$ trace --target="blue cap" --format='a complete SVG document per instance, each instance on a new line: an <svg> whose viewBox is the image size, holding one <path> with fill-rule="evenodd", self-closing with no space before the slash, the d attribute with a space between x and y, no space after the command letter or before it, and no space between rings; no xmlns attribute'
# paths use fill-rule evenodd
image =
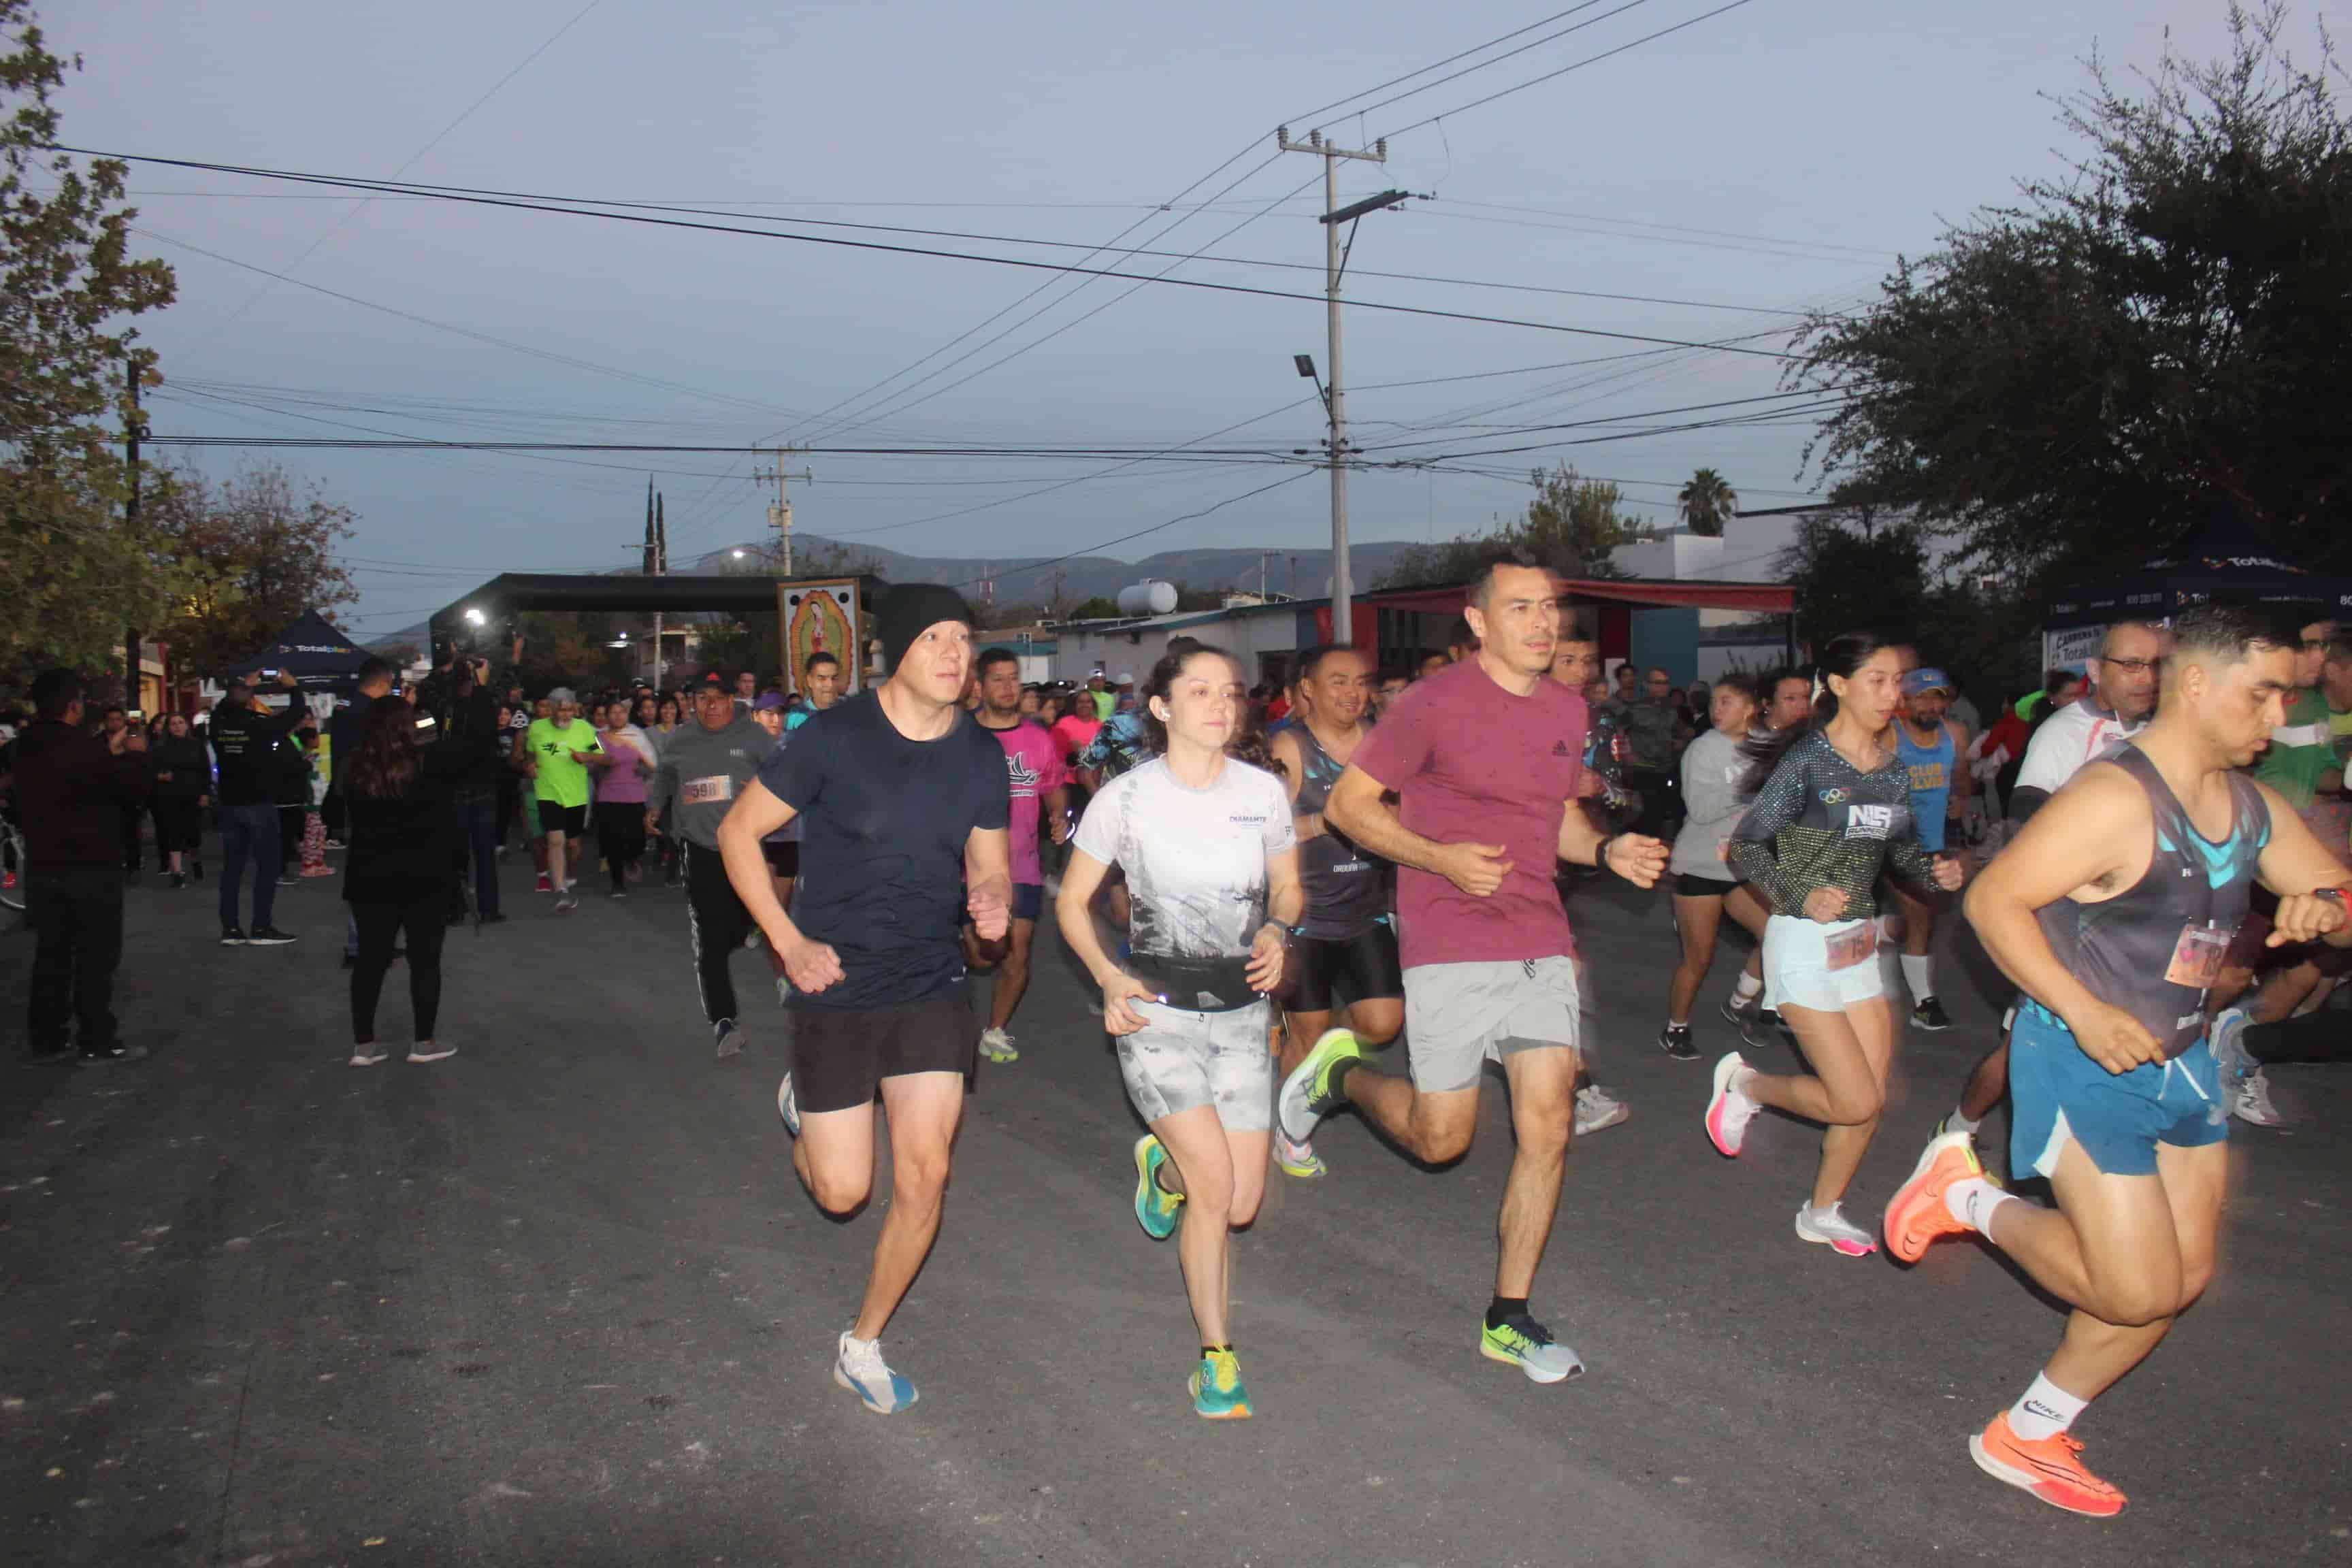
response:
<svg viewBox="0 0 2352 1568"><path fill-rule="evenodd" d="M1902 684L1903 693L1907 696L1916 696L1930 690L1940 690L1949 694L1956 689L1944 671L1935 667L1923 667L1905 675Z"/></svg>

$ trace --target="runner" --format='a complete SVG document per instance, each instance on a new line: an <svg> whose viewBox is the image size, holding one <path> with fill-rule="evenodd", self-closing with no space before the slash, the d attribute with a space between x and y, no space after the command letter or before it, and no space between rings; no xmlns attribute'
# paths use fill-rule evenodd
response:
<svg viewBox="0 0 2352 1568"><path fill-rule="evenodd" d="M2119 622L2105 628L2099 655L2093 662L2094 687L2032 730L2009 804L2009 818L2021 826L2083 767L2114 751L2143 727L2156 708L2159 676L2169 637L2164 629L2145 622ZM2008 1089L2010 1036L2018 1011L2013 1005L2004 1016L2002 1040L1973 1068L1957 1107L1937 1125L1937 1135L1962 1130L1972 1136Z"/></svg>
<svg viewBox="0 0 2352 1568"><path fill-rule="evenodd" d="M981 654L977 665L983 701L975 717L1003 749L1009 776L1009 825L1013 899L1009 933L995 968L989 1026L980 1036L978 1050L992 1062L1011 1063L1020 1055L1007 1028L1028 986L1034 931L1043 908L1045 876L1040 850L1041 816L1056 845L1070 837L1066 773L1053 738L1044 727L1021 714L1024 697L1017 656L1004 647L992 647ZM978 942L975 924L965 926L966 965L978 971L986 957Z"/></svg>
<svg viewBox="0 0 2352 1568"><path fill-rule="evenodd" d="M1653 886L1666 864L1666 847L1653 838L1602 835L1575 808L1587 719L1583 699L1548 678L1560 613L1550 575L1522 551L1492 558L1468 586L1467 618L1481 645L1472 655L1415 685L1364 741L1326 802L1326 817L1362 848L1397 863L1411 1081L1362 1065L1360 1046L1344 1029L1328 1032L1284 1082L1277 1103L1284 1135L1305 1142L1322 1114L1350 1102L1410 1156L1431 1164L1458 1160L1473 1141L1484 1062L1498 1061L1508 1082L1516 1143L1503 1199L1496 1285L1482 1325L1480 1353L1551 1384L1580 1373L1581 1361L1530 1314L1528 1297L1556 1215L1573 1122L1580 1017L1571 933L1550 879L1554 858L1603 865L1640 887Z"/></svg>
<svg viewBox="0 0 2352 1568"><path fill-rule="evenodd" d="M645 847L648 776L656 770L656 753L652 742L631 721L632 703L625 698L611 700L599 716L605 724L589 764L595 769L593 816L599 846L610 876L609 899L621 900L626 898L626 882Z"/></svg>
<svg viewBox="0 0 2352 1568"><path fill-rule="evenodd" d="M1342 1025L1365 1048L1377 1048L1394 1039L1404 1025L1403 984L1391 911L1393 868L1328 826L1323 816L1329 792L1370 730L1364 719L1372 662L1352 647L1318 646L1298 655L1297 721L1271 738L1269 750L1289 795L1306 910L1293 930L1278 1064L1286 1076L1334 1022L1335 982L1342 983L1348 1002ZM1276 1135L1275 1162L1286 1174L1302 1179L1323 1175L1327 1167L1309 1144Z"/></svg>
<svg viewBox="0 0 2352 1568"><path fill-rule="evenodd" d="M1270 992L1284 975L1284 930L1299 920L1304 901L1291 806L1278 780L1224 754L1245 700L1238 668L1223 650L1196 645L1160 658L1143 692L1157 757L1108 784L1088 805L1055 905L1063 938L1100 985L1105 1026L1115 1037L1129 1100L1150 1129L1135 1145L1137 1220L1153 1239L1166 1239L1182 1222L1178 1255L1200 1341L1200 1358L1187 1383L1196 1414L1207 1419L1248 1418L1253 1413L1230 1335L1230 1232L1255 1220L1264 1194L1272 1076L1266 1047ZM1124 866L1134 894L1133 949L1125 968L1104 952L1089 911L1093 897L1111 864Z"/></svg>
<svg viewBox="0 0 2352 1568"><path fill-rule="evenodd" d="M727 682L713 670L697 689L693 719L666 737L646 812L648 829L667 814L683 861L691 947L702 1005L718 1058L737 1055L744 1045L729 963L755 930L751 915L736 893L720 856L719 829L738 796L755 777L774 743L756 721L738 716ZM788 1076L779 1103L790 1103Z"/></svg>
<svg viewBox="0 0 2352 1568"><path fill-rule="evenodd" d="M1909 774L1880 739L1897 703L1900 678L1895 648L1869 634L1847 634L1832 640L1821 653L1822 687L1806 727L1765 742L1763 761L1778 760L1729 845L1728 865L1771 901L1764 946L1765 1002L1794 1033L1812 1073L1773 1077L1754 1071L1735 1050L1718 1059L1704 1122L1709 1138L1726 1158L1739 1155L1749 1120L1767 1105L1826 1126L1811 1200L1795 1215L1798 1237L1858 1258L1876 1250L1872 1234L1843 1217L1839 1205L1876 1130L1885 1094L1894 1034L1875 954L1874 889L1885 864L1920 882L1955 889L1963 877L1958 861L1932 858L1919 842L1908 810Z"/></svg>
<svg viewBox="0 0 2352 1568"><path fill-rule="evenodd" d="M1657 1039L1661 1049L1676 1060L1698 1059L1689 1022L1692 1005L1711 964L1721 920L1727 913L1758 940L1724 1013L1736 1026L1746 1023L1745 1003L1760 993L1761 946L1769 910L1755 890L1737 879L1725 859L1725 848L1750 802L1746 785L1754 765L1742 750L1762 709L1755 682L1735 671L1717 679L1710 697L1710 731L1694 740L1681 757L1681 790L1689 814L1674 847L1670 868L1675 879L1673 910L1682 958L1670 982L1667 1019Z"/></svg>
<svg viewBox="0 0 2352 1568"><path fill-rule="evenodd" d="M1008 787L1003 751L957 709L971 662L971 614L951 588L903 584L882 599L878 616L889 680L816 717L769 757L719 828L729 879L772 946L784 956L793 989L796 1089L801 1126L793 1145L794 1169L822 1210L844 1217L864 1205L874 1182L877 1090L888 1121L893 1168L891 1195L857 1321L837 1341L834 1378L878 1415L914 1404L915 1385L887 1364L878 1340L935 1242L975 1040L957 934L959 910L968 910L983 942L1002 941L1009 924ZM796 818L803 822L803 873L792 915L777 903L758 844L766 834Z"/></svg>
<svg viewBox="0 0 2352 1568"><path fill-rule="evenodd" d="M1759 746L1772 735L1794 731L1811 719L1813 699L1813 678L1809 671L1790 666L1767 678L1764 687L1769 696L1751 739ZM1760 943L1751 954L1721 1013L1738 1028L1745 1045L1757 1048L1776 1038L1783 1025L1775 1010L1763 1004L1762 950Z"/></svg>
<svg viewBox="0 0 2352 1568"><path fill-rule="evenodd" d="M1623 788L1614 731L1596 716L1591 720L1578 780L1579 798L1570 808L1586 813L1597 833L1612 832L1619 812L1630 807L1632 798ZM1565 620L1556 643L1549 675L1554 681L1581 694L1599 683L1602 663L1599 642ZM1618 1125L1630 1118L1631 1106L1592 1079L1586 1062L1592 1052L1580 1042L1574 1134L1580 1137ZM1575 879L1600 875L1599 868L1572 867L1563 861L1556 865L1554 885L1565 910ZM1589 1007L1593 994L1580 957L1575 959L1580 999Z"/></svg>
<svg viewBox="0 0 2352 1568"><path fill-rule="evenodd" d="M588 762L603 751L594 729L582 718L579 701L570 689L558 687L548 693L552 718L535 720L526 731L515 760L526 778L532 781L539 818L547 844L547 868L556 897L554 910L561 914L577 909L579 900L572 886L583 850L589 805Z"/></svg>
<svg viewBox="0 0 2352 1568"><path fill-rule="evenodd" d="M1962 816L1972 779L1959 761L1969 750L1967 726L1947 716L1956 688L1942 669L1929 667L1908 670L1902 679L1903 700L1893 728L1897 755L1909 773L1911 821L1920 846L1932 854L1944 853L1952 825ZM1914 1028L1938 1033L1953 1026L1935 991L1932 942L1939 904L1932 895L1908 888L1898 881L1890 883L1903 924L1901 971L1914 1004L1909 1019Z"/></svg>
<svg viewBox="0 0 2352 1568"><path fill-rule="evenodd" d="M2147 1356L2211 1279L2227 1178L2228 1119L2205 1031L2209 988L2258 880L2281 897L2271 941L2352 943L2344 907L2347 873L2273 790L2241 773L2280 719L2294 667L2293 631L2264 608L2201 605L2179 616L2156 720L2109 761L2085 767L1984 870L1966 902L1966 915L2001 969L2026 994L2012 1045L2012 1166L2049 1179L2057 1206L2026 1204L1984 1180L1964 1131L1934 1138L1885 1212L1885 1237L1896 1258L1914 1262L1938 1236L1975 1231L2073 1310L2060 1348L2017 1404L1969 1440L1970 1454L1985 1472L2070 1511L2107 1517L2124 1510L2126 1494L2085 1468L2071 1428L2085 1406Z"/></svg>

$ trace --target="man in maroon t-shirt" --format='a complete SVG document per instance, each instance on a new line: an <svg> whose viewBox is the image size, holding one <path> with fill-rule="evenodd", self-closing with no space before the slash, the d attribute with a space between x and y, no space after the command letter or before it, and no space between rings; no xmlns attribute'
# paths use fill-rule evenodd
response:
<svg viewBox="0 0 2352 1568"><path fill-rule="evenodd" d="M1360 1047L1344 1029L1327 1032L1283 1085L1277 1107L1286 1136L1303 1142L1325 1111L1349 1102L1414 1158L1439 1165L1460 1158L1473 1140L1483 1063L1498 1060L1508 1082L1517 1143L1502 1204L1500 1261L1479 1349L1544 1384L1580 1373L1581 1362L1530 1315L1528 1297L1556 1214L1573 1122L1579 1004L1572 937L1552 879L1555 859L1604 866L1637 886L1651 887L1666 867L1668 848L1654 837L1602 835L1575 805L1589 718L1584 698L1549 678L1560 612L1550 574L1520 552L1495 557L1469 585L1466 616L1481 644L1475 653L1411 687L1364 741L1330 794L1325 816L1361 847L1399 866L1398 920L1405 981L1410 1079L1362 1066Z"/></svg>

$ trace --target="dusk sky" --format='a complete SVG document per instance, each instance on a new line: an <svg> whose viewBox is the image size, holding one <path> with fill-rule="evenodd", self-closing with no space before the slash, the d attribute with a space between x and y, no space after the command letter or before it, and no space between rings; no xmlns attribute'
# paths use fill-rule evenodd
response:
<svg viewBox="0 0 2352 1568"><path fill-rule="evenodd" d="M1318 439L1321 414L1290 356L1325 356L1319 159L1275 151L1276 124L1362 146L1388 134L1389 163L1342 165L1341 201L1392 187L1435 197L1364 219L1349 270L1349 298L1675 341L1779 349L1797 311L1859 303L1901 254L1928 249L1942 226L2062 165L2050 95L2074 90L2094 47L2118 68L2154 64L2166 36L2200 59L2223 44L2219 0L1897 5L1756 0L1487 104L1477 100L1713 11L1723 0L1606 0L1429 74L1368 90L1548 16L1559 5L1075 6L644 5L643 0L164 6L92 0L43 16L53 47L86 58L62 100L66 141L110 152L740 212L994 236L987 240L805 227L793 231L1068 264L1087 253L1005 241L1116 242L1169 257L1094 255L1085 265L1172 275L1319 296L1280 300L404 197L365 202L251 176L134 165L142 247L178 268L180 303L139 329L163 357L157 433L881 447L1208 447L1231 460L1134 463L1081 458L813 455L793 500L800 531L926 553L1005 557L1084 551L1286 478L1274 461ZM1452 471L1374 467L1350 481L1357 539L1444 538L1522 504L1526 469L1560 458L1622 482L1638 512L1664 521L1675 488L1700 463L1721 468L1751 507L1801 500L1801 423L1630 436L1626 432L1774 407L1659 414L1779 391L1776 358L1351 308L1346 321L1351 434L1375 463L1466 453ZM499 570L614 568L635 547L648 472L667 493L675 559L764 531L756 459L722 455L209 451L208 468L278 459L358 511L356 634L394 631ZM1128 558L1186 545L1314 546L1328 539L1325 479L1297 481L1101 551ZM2293 20L2301 54L2342 10L2305 4Z"/></svg>

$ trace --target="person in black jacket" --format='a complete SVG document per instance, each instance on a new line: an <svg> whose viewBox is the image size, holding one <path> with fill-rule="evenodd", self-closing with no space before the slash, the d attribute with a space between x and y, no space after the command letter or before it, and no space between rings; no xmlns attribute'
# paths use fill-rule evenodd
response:
<svg viewBox="0 0 2352 1568"><path fill-rule="evenodd" d="M201 848L202 810L209 802L212 787L210 762L205 742L192 732L185 714L173 713L163 721L163 731L147 753L154 784L151 805L157 843L174 889L184 888L188 871L202 879Z"/></svg>
<svg viewBox="0 0 2352 1568"><path fill-rule="evenodd" d="M122 944L121 816L142 802L151 788L144 735L131 730L117 752L104 740L83 731L82 682L71 670L54 668L38 675L31 688L37 716L15 742L14 773L20 825L26 844L26 912L37 938L28 1004L30 1047L36 1060L62 1061L67 1057L68 1017L78 1028L80 1060L98 1064L146 1054L120 1041L110 1006L111 981Z"/></svg>
<svg viewBox="0 0 2352 1568"><path fill-rule="evenodd" d="M372 703L364 733L345 776L348 847L343 889L359 931L360 951L350 982L354 1045L350 1065L367 1068L383 1060L386 1053L375 1041L375 1011L397 933L405 931L415 1038L407 1060L432 1062L454 1054L455 1047L434 1041L441 984L440 960L447 904L455 890L456 793L466 775L469 757L463 744L426 741L439 727L400 697L383 697Z"/></svg>
<svg viewBox="0 0 2352 1568"><path fill-rule="evenodd" d="M455 851L460 885L453 887L449 923L461 923L466 913L462 883L470 864L476 907L482 924L500 923L507 919L500 908L498 869L499 794L501 780L514 777L506 759L506 735L499 721L499 705L487 684L488 659L461 658L453 668L438 703L425 706L445 743L457 750L465 761L453 802L458 838Z"/></svg>
<svg viewBox="0 0 2352 1568"><path fill-rule="evenodd" d="M278 671L276 682L289 697L287 710L273 715L255 690L234 681L211 716L210 740L217 760L223 866L220 891L221 945L283 945L296 939L270 923L280 868L278 745L309 713L296 694L299 683L290 672ZM243 871L249 858L256 871L252 906L254 923L250 935L237 923Z"/></svg>

